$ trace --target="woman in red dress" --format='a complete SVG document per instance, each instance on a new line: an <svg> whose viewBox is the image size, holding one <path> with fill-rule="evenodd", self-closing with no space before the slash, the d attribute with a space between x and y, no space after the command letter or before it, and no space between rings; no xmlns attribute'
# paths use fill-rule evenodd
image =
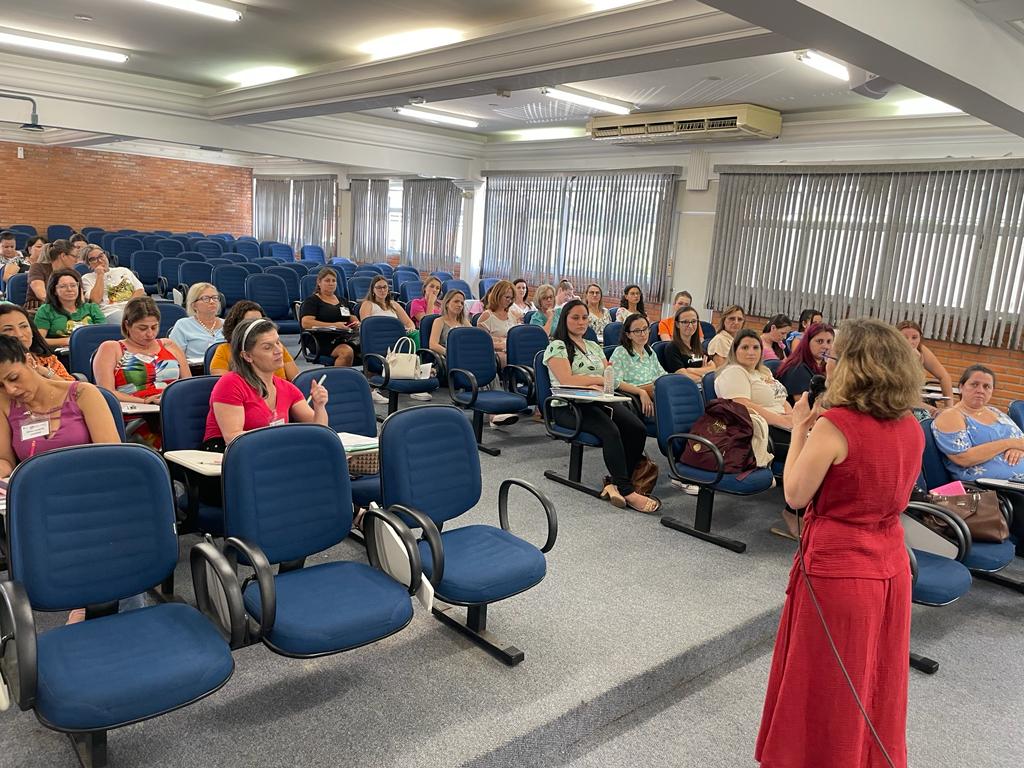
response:
<svg viewBox="0 0 1024 768"><path fill-rule="evenodd" d="M893 766L906 768L906 724L911 588L911 575L900 520L921 467L923 435L909 409L920 399L921 366L898 331L880 321L861 319L842 323L829 364L825 411L811 410L805 393L793 409L794 430L784 472L785 498L792 509L806 508L801 539L806 576L797 555L792 568L774 652L755 756L763 768L882 768L889 764L863 717L832 650L809 591L809 579L841 660Z"/></svg>

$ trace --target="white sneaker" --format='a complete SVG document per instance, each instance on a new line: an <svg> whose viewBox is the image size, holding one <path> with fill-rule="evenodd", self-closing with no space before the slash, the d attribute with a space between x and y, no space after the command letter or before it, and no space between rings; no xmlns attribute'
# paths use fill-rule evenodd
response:
<svg viewBox="0 0 1024 768"><path fill-rule="evenodd" d="M432 401L432 395L427 392L421 392L419 393L411 393L409 397L416 400L425 401Z"/></svg>
<svg viewBox="0 0 1024 768"><path fill-rule="evenodd" d="M514 414L504 414L500 415L491 416L490 423L491 427L503 426L513 424L518 422L518 416Z"/></svg>
<svg viewBox="0 0 1024 768"><path fill-rule="evenodd" d="M675 479L671 479L671 485L689 495L698 495L700 488L698 485L687 484Z"/></svg>
<svg viewBox="0 0 1024 768"><path fill-rule="evenodd" d="M376 403L383 404L389 404L389 398L383 395L377 390L371 390L371 396L372 400Z"/></svg>

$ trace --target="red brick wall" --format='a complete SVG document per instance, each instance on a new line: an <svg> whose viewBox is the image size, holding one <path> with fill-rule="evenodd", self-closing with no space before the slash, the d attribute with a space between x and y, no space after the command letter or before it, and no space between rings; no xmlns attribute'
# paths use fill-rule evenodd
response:
<svg viewBox="0 0 1024 768"><path fill-rule="evenodd" d="M967 345L943 341L926 339L922 341L936 356L949 373L955 387L963 370L970 365L978 363L985 365L992 369L996 376L996 387L991 404L1005 411L1011 401L1024 399L1024 352L973 345ZM768 319L748 316L745 326L761 332ZM720 315L716 310L713 314L713 324L718 327L720 320Z"/></svg>
<svg viewBox="0 0 1024 768"><path fill-rule="evenodd" d="M50 224L66 224L73 227L96 226L111 229L131 228L140 230L163 229L174 231L228 232L237 236L252 233L252 169L71 148L23 145L25 158L17 159L17 143L0 143L0 224L32 224L42 235Z"/></svg>

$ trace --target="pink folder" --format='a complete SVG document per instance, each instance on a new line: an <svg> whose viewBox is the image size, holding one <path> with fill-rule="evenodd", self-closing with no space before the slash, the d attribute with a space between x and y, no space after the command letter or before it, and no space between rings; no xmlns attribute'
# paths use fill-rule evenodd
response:
<svg viewBox="0 0 1024 768"><path fill-rule="evenodd" d="M941 486L931 489L931 492L938 495L949 496L963 495L967 493L961 481L954 481Z"/></svg>

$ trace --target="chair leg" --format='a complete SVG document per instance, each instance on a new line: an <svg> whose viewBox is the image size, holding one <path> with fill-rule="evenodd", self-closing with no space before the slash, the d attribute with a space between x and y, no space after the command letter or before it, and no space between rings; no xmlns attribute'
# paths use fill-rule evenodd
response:
<svg viewBox="0 0 1024 768"><path fill-rule="evenodd" d="M105 730L82 733L68 733L74 747L79 761L83 768L104 768L107 764L107 733Z"/></svg>
<svg viewBox="0 0 1024 768"><path fill-rule="evenodd" d="M710 533L714 499L714 491L706 487L701 487L698 494L693 526L689 525L675 517L667 515L661 518L661 524L665 526L709 542L737 553L745 553L746 543Z"/></svg>
<svg viewBox="0 0 1024 768"><path fill-rule="evenodd" d="M434 607L433 611L434 616L448 626L464 635L473 642L504 663L509 666L516 666L524 660L524 653L513 645L507 644L486 630L487 604L468 607L465 621L454 615L455 606L447 606L443 608Z"/></svg>
<svg viewBox="0 0 1024 768"><path fill-rule="evenodd" d="M1001 573L972 570L971 572L974 577L984 580L1024 593L1024 581L1019 580Z"/></svg>
<svg viewBox="0 0 1024 768"><path fill-rule="evenodd" d="M473 429L478 449L482 452L492 456L499 456L501 452L500 449L495 449L486 447L482 444L483 424L484 416L483 411L473 410Z"/></svg>
<svg viewBox="0 0 1024 768"><path fill-rule="evenodd" d="M545 470L543 474L546 478L595 497L600 497L601 490L588 487L581 482L583 453L583 445L579 443L572 443L571 446L568 477L564 477L553 470Z"/></svg>
<svg viewBox="0 0 1024 768"><path fill-rule="evenodd" d="M910 651L909 660L910 666L926 674L935 674L939 667L939 663L931 659Z"/></svg>

